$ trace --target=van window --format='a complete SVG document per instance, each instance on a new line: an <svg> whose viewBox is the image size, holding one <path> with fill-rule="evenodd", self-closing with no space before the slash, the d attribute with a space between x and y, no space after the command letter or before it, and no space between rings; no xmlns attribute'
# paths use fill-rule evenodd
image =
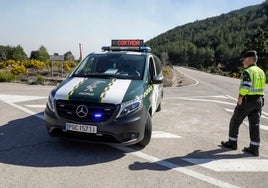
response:
<svg viewBox="0 0 268 188"><path fill-rule="evenodd" d="M162 62L161 61L157 56L153 55L154 58L156 71L157 75L159 75L161 73L162 69Z"/></svg>
<svg viewBox="0 0 268 188"><path fill-rule="evenodd" d="M143 79L144 71L146 60L146 56L142 55L131 54L121 53L111 53L109 54L92 54L86 57L79 65L72 76L88 76L86 77L95 76L112 76L117 78L126 79L141 80Z"/></svg>
<svg viewBox="0 0 268 188"><path fill-rule="evenodd" d="M155 76L156 75L154 62L152 57L150 57L149 60L149 82L151 82L154 75Z"/></svg>

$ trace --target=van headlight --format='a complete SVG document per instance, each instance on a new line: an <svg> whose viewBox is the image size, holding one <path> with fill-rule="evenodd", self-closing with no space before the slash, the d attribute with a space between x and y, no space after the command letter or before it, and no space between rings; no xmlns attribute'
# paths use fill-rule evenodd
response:
<svg viewBox="0 0 268 188"><path fill-rule="evenodd" d="M55 112L55 100L51 93L50 93L47 104L48 104L48 106L51 111Z"/></svg>
<svg viewBox="0 0 268 188"><path fill-rule="evenodd" d="M119 114L118 112L117 118L125 116L134 111L141 108L142 106L142 99L143 98L140 97L136 98L132 100L122 103L120 109Z"/></svg>

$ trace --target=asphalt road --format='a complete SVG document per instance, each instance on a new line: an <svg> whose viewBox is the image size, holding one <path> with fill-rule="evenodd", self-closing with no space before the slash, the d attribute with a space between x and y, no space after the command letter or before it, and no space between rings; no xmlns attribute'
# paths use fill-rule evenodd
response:
<svg viewBox="0 0 268 188"><path fill-rule="evenodd" d="M0 183L0 187L47 187L51 188L96 187L106 188L115 187L119 188L132 187L224 187L268 187L268 104L264 107L261 122L261 144L259 157L253 157L242 152L243 147L249 145L248 123L246 119L240 128L238 150L232 151L219 147L220 141L228 139L228 126L236 101L239 80L205 73L179 67L174 67L184 74L192 78L196 83L190 86L164 89L164 98L161 112L155 114L153 118L153 137L149 145L143 149L136 146L125 147L120 145L85 143L50 137L47 134L43 119L43 113L49 91L54 87L48 86L33 86L18 84L0 83Z"/></svg>

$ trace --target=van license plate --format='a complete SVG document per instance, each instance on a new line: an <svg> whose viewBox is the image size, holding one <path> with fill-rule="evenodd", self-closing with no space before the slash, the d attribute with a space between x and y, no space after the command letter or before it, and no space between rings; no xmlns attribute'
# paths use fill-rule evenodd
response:
<svg viewBox="0 0 268 188"><path fill-rule="evenodd" d="M70 123L66 123L66 130L80 132L93 133L97 133L97 126L86 125L78 124Z"/></svg>

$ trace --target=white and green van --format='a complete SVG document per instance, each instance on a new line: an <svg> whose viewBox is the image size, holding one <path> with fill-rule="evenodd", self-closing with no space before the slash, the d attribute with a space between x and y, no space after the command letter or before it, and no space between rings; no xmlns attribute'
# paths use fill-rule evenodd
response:
<svg viewBox="0 0 268 188"><path fill-rule="evenodd" d="M152 117L155 112L161 110L161 101L163 97L163 78L161 64L161 60L156 56L149 52L150 48L143 45L143 40L112 40L112 45L108 47L103 47L103 52L91 53L82 60L70 75L55 88L50 93L45 112L45 119L48 132L51 136L61 136L94 142L119 143L126 145L137 144L144 146L150 142L152 131Z"/></svg>

